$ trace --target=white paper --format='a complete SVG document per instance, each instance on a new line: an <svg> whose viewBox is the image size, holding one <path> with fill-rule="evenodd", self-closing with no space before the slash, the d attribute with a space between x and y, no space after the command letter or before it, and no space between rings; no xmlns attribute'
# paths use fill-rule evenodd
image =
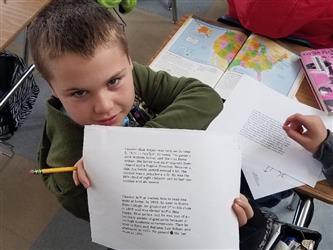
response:
<svg viewBox="0 0 333 250"><path fill-rule="evenodd" d="M274 168L267 164L258 161L258 158L254 158L249 156L243 156L242 163L242 169L252 193L254 199L258 199L272 194L306 184L284 173L280 170Z"/></svg>
<svg viewBox="0 0 333 250"><path fill-rule="evenodd" d="M86 126L84 140L84 165L93 185L88 190L88 199L92 240L103 245L116 249L238 249L239 241L237 220L231 208L234 197L239 197L241 156L239 148L234 137L220 133L203 131L113 127L99 126Z"/></svg>
<svg viewBox="0 0 333 250"><path fill-rule="evenodd" d="M223 110L219 116L211 123L209 130L217 130L222 131L239 136L242 154L253 157L258 160L258 172L255 172L259 178L265 178L261 171L268 165L301 182L313 186L321 177L321 164L317 160L313 159L311 154L298 144L287 137L286 133L283 131L282 126L287 117L295 113L319 115L324 121L328 127L332 127L332 120L323 112L297 102L284 96L253 79L244 75L226 102ZM268 187L265 185L259 188L278 192L291 185L281 181L279 185ZM253 163L248 170L244 159L242 167L247 173L253 172ZM261 181L262 184L267 182Z"/></svg>

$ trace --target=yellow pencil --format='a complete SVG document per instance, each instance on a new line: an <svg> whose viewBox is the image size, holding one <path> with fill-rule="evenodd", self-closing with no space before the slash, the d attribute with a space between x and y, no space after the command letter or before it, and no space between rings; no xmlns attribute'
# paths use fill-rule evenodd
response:
<svg viewBox="0 0 333 250"><path fill-rule="evenodd" d="M50 168L36 169L30 170L30 173L33 174L37 175L40 174L44 174L59 173L72 172L78 169L76 168L78 167L71 166L69 167L56 167Z"/></svg>

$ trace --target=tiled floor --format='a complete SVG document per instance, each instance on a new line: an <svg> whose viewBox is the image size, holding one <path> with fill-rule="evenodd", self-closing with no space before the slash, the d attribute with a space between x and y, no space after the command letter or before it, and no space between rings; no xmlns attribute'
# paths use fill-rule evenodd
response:
<svg viewBox="0 0 333 250"><path fill-rule="evenodd" d="M59 206L56 200L45 188L40 176L33 176L28 173L30 169L36 168L36 163L26 159L16 154L12 159L8 160L2 156L0 162L1 166L0 177L0 250L25 249L30 249L31 245L35 241L50 222L59 209Z"/></svg>

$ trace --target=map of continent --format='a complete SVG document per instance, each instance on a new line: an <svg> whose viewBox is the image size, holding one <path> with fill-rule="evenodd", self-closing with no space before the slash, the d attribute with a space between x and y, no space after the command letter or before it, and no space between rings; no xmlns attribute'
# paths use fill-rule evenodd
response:
<svg viewBox="0 0 333 250"><path fill-rule="evenodd" d="M199 63L216 67L224 71L235 56L246 39L248 37L240 32L227 30L221 27L213 26L196 19L192 19L190 23L170 48L169 51L180 56Z"/></svg>
<svg viewBox="0 0 333 250"><path fill-rule="evenodd" d="M239 53L235 59L229 67L233 67L239 65L245 68L253 69L257 74L257 80L262 81L261 73L268 70L271 70L275 64L283 60L288 59L288 55L286 51L279 49L279 47L274 48L273 43L270 47L270 52L267 48L267 43L271 42L269 40L265 41L261 38L260 40L254 36L244 44L243 49Z"/></svg>
<svg viewBox="0 0 333 250"><path fill-rule="evenodd" d="M228 69L230 71L248 75L262 82L283 94L288 95L288 94L297 78L301 67L298 56L279 45L279 44L268 39L254 34L252 34L247 40L230 65Z"/></svg>
<svg viewBox="0 0 333 250"><path fill-rule="evenodd" d="M245 40L243 35L242 34L231 31L227 31L222 35L221 35L214 41L213 48L215 55L216 55L214 59L216 60L218 65L220 65L223 69L227 68L229 64L233 59L241 47L244 41Z"/></svg>

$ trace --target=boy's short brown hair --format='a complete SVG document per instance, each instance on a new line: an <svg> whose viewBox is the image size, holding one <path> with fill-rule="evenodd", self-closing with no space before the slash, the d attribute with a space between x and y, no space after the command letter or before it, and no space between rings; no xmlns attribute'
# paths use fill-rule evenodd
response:
<svg viewBox="0 0 333 250"><path fill-rule="evenodd" d="M89 58L93 56L95 51L98 46L104 46L106 47L116 45L128 56L128 44L124 33L123 26L119 24L109 11L93 0L53 0L35 19L30 26L28 36L31 51L36 67L45 79L49 81L53 78L48 65L48 61L54 59L58 58L67 53L74 53Z"/></svg>

